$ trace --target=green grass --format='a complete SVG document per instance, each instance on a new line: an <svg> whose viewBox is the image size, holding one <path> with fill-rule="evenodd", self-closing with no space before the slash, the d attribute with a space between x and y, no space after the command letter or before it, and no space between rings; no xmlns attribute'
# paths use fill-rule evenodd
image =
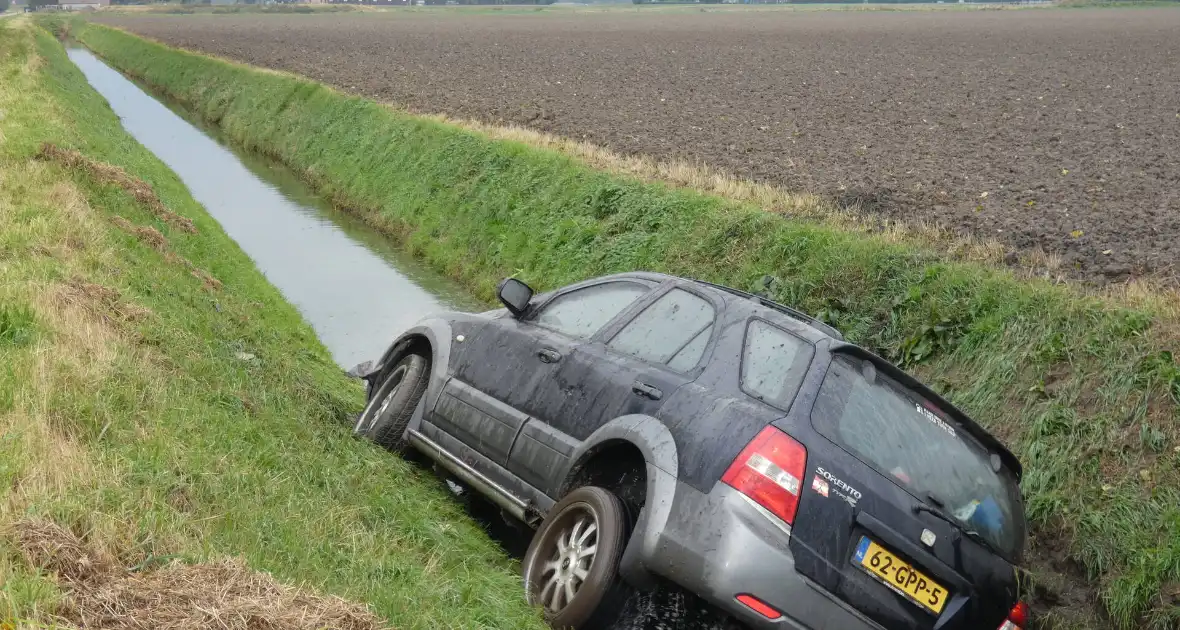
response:
<svg viewBox="0 0 1180 630"><path fill-rule="evenodd" d="M1176 346L1177 311L1167 299L1140 299L1134 309L1047 283L1019 281L1006 271L946 261L926 249L786 218L728 200L595 171L560 153L488 138L447 124L415 117L305 80L177 51L103 26L86 26L80 39L117 67L159 89L222 129L239 144L281 159L337 203L352 210L421 257L488 297L498 277L515 273L543 290L597 274L633 269L668 271L749 288L764 275L773 276L772 297L820 314L856 341L906 365L1007 441L1027 465L1023 487L1035 532L1031 563L1038 599L1059 626L1165 627L1180 616L1173 597L1180 578L1180 436L1177 431L1180 369L1168 349ZM1092 617L1086 602L1098 602L1110 620ZM1082 605L1048 607L1049 595ZM1053 566L1078 566L1059 574Z"/></svg>
<svg viewBox="0 0 1180 630"><path fill-rule="evenodd" d="M6 527L31 516L52 519L119 557L126 566L175 555L193 563L233 555L283 580L366 603L396 628L542 628L538 615L525 605L515 564L468 519L435 478L352 436L346 423L363 402L359 385L344 376L303 320L165 166L123 131L116 116L68 60L60 43L22 17L0 22L0 623L14 619L51 620L62 589L51 577L24 563ZM198 234L183 233L156 219L123 190L33 157L43 141L75 148L91 159L115 164L151 184L168 207L196 222ZM183 266L112 225L114 215L158 230L168 238L168 248L224 283L220 290L206 287Z"/></svg>

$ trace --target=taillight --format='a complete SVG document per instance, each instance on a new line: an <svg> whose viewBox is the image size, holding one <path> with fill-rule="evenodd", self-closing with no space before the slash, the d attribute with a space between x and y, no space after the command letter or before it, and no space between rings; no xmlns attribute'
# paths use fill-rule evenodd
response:
<svg viewBox="0 0 1180 630"><path fill-rule="evenodd" d="M1028 606L1023 602L1018 602L1011 610L1006 621L1000 626L999 630L1023 630L1028 624L1030 616Z"/></svg>
<svg viewBox="0 0 1180 630"><path fill-rule="evenodd" d="M797 511L806 461L806 449L798 442L785 433L772 427L767 427L760 432L737 457L722 477L722 481L745 495L792 526Z"/></svg>

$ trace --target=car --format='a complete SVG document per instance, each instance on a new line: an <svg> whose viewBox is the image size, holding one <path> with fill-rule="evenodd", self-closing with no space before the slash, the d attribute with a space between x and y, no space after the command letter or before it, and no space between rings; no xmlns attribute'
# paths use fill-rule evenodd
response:
<svg viewBox="0 0 1180 630"><path fill-rule="evenodd" d="M593 279L539 295L518 279L506 279L497 288L503 309L480 314L446 313L428 317L393 341L379 358L351 370L367 384L367 403L353 430L396 452L417 451L536 531L522 562L526 594L555 628L605 628L616 622L633 596L669 588L689 594L732 622L753 629L1017 629L1027 625L1027 607L1019 601L1017 573L1027 530L1020 488L1021 464L1004 445L956 407L888 361L847 340L834 328L765 297L698 280L638 271Z"/></svg>

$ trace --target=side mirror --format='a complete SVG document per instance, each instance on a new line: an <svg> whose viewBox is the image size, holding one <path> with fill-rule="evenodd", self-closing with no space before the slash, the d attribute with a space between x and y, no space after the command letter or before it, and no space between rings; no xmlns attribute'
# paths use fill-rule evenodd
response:
<svg viewBox="0 0 1180 630"><path fill-rule="evenodd" d="M498 297L500 301L515 317L519 317L526 311L533 296L533 290L526 284L514 278L506 278L498 286Z"/></svg>

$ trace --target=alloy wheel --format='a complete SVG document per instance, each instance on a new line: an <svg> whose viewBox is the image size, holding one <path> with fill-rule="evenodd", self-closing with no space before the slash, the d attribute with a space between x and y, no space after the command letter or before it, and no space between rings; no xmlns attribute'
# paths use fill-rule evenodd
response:
<svg viewBox="0 0 1180 630"><path fill-rule="evenodd" d="M541 586L537 600L551 613L558 613L572 602L588 575L597 553L598 525L594 513L587 509L580 509L567 514L568 524L554 539L549 559L541 566L540 577Z"/></svg>

